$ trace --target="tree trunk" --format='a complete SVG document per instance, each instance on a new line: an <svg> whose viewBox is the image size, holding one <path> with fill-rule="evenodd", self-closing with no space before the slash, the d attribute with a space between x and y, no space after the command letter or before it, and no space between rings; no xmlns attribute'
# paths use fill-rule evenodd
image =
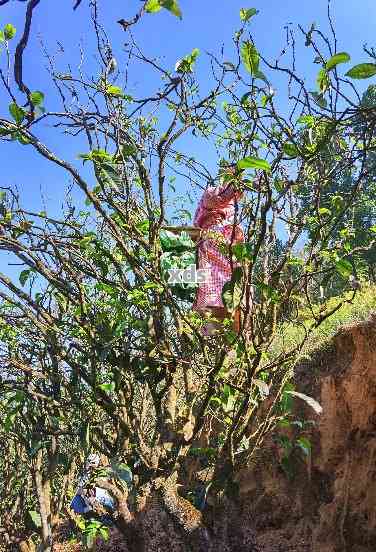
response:
<svg viewBox="0 0 376 552"><path fill-rule="evenodd" d="M46 504L49 498L45 493L46 489L49 496L48 490L43 481L42 467L43 455L42 450L38 450L34 473L34 478L39 507L39 512L41 517L42 547L43 552L52 552L52 535L50 515L49 516L50 508L50 503Z"/></svg>
<svg viewBox="0 0 376 552"><path fill-rule="evenodd" d="M19 548L20 552L35 552L36 549L34 544L30 538L28 541L21 541L19 544Z"/></svg>
<svg viewBox="0 0 376 552"><path fill-rule="evenodd" d="M97 485L106 490L116 499L118 516L116 522L116 526L123 535L125 539L129 552L146 552L144 544L144 539L140 527L135 518L134 514L130 512L127 501L129 493L120 491L118 488L107 480L97 479Z"/></svg>

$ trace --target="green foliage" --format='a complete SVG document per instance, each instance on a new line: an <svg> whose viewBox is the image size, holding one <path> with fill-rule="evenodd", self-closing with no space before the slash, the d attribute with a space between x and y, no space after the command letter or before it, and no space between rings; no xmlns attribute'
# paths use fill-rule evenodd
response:
<svg viewBox="0 0 376 552"><path fill-rule="evenodd" d="M376 64L372 63L362 63L364 64L359 64L355 66L348 71L345 76L346 76L353 79L365 79L370 78L375 75L376 75Z"/></svg>
<svg viewBox="0 0 376 552"><path fill-rule="evenodd" d="M321 94L323 94L328 90L330 83L330 81L328 73L326 69L322 68L319 72L317 78L317 84Z"/></svg>
<svg viewBox="0 0 376 552"><path fill-rule="evenodd" d="M33 510L32 510L28 512L28 513L33 523L38 530L42 525L41 518L40 514L37 511Z"/></svg>
<svg viewBox="0 0 376 552"><path fill-rule="evenodd" d="M132 472L129 466L123 462L118 462L112 458L111 465L112 474L127 485L127 486L131 487L133 476Z"/></svg>
<svg viewBox="0 0 376 552"><path fill-rule="evenodd" d="M237 165L238 169L249 169L249 168L262 170L265 171L270 171L271 169L269 162L263 159L249 156L237 162Z"/></svg>
<svg viewBox="0 0 376 552"><path fill-rule="evenodd" d="M248 8L250 9L244 8L243 7L240 11L240 19L245 22L249 21L252 17L259 13L260 12L256 9L254 8Z"/></svg>
<svg viewBox="0 0 376 552"><path fill-rule="evenodd" d="M219 395L212 396L211 403L213 405L219 405L224 415L224 420L226 424L231 424L231 418L230 416L234 409L237 399L238 393L229 385L225 384L221 390Z"/></svg>
<svg viewBox="0 0 376 552"><path fill-rule="evenodd" d="M241 49L241 58L245 67L250 74L255 77L257 76L259 68L259 64L260 58L259 54L254 44L249 41L245 41L247 42L243 42Z"/></svg>
<svg viewBox="0 0 376 552"><path fill-rule="evenodd" d="M177 0L148 0L145 8L146 12L151 13L155 13L159 12L163 8L169 11L174 15L182 19L182 13Z"/></svg>
<svg viewBox="0 0 376 552"><path fill-rule="evenodd" d="M22 286L24 286L32 273L33 273L33 270L29 269L25 269L27 270L24 270L20 273L19 280Z"/></svg>
<svg viewBox="0 0 376 552"><path fill-rule="evenodd" d="M26 114L26 112L23 108L19 106L14 102L9 105L9 111L11 115L17 124L18 126L22 123L25 118Z"/></svg>
<svg viewBox="0 0 376 552"><path fill-rule="evenodd" d="M309 93L311 94L317 104L322 108L326 108L327 106L327 102L322 93L319 93L314 91Z"/></svg>
<svg viewBox="0 0 376 552"><path fill-rule="evenodd" d="M124 97L124 95L123 91L120 87L112 85L108 85L106 89L106 94L113 97L122 98Z"/></svg>
<svg viewBox="0 0 376 552"><path fill-rule="evenodd" d="M311 452L312 447L311 443L308 438L304 437L299 437L296 441L296 445L302 450L305 456L309 456Z"/></svg>
<svg viewBox="0 0 376 552"><path fill-rule="evenodd" d="M340 309L327 319L321 323L321 325L312 332L304 346L300 358L305 355L310 355L316 349L326 347L329 341L340 327L345 324L350 324L362 321L368 318L371 311L376 309L376 293L375 286L367 284L363 281L362 288L357 294L354 300L344 303ZM308 310L302 312L299 318L301 324L296 324L284 322L280 324L272 351L272 358L293 347L300 342L305 331L302 323L307 329L314 321L312 315ZM352 292L347 292L342 296L334 297L329 300L327 305L329 309L333 309L344 300L350 300L352 296ZM319 312L321 306L317 305L314 309L314 313Z"/></svg>
<svg viewBox="0 0 376 552"><path fill-rule="evenodd" d="M162 8L162 6L159 0L148 0L145 9L148 13L155 13L159 12Z"/></svg>
<svg viewBox="0 0 376 552"><path fill-rule="evenodd" d="M195 245L187 233L183 231L179 234L174 233L166 230L160 230L160 239L161 247L164 252L171 252L182 253L187 251L191 252L195 250Z"/></svg>
<svg viewBox="0 0 376 552"><path fill-rule="evenodd" d="M90 483L107 476L133 507L140 491L157 477L168 479L174 465L181 480L182 455L192 456L221 475L230 453L234 473L252 459L268 431L277 425L295 433L281 438L286 467L294 450L307 457L311 448L305 421L294 419L294 407L302 400L319 414L320 405L291 384L292 365L324 340L360 300L362 317L375 298L365 287L354 297L354 291L372 269L375 231L375 141L373 120L376 92L371 88L359 107L350 85L337 77L336 68L350 59L344 51L326 61L320 49L321 36L313 24L306 35L307 45L315 47L319 69L316 91L306 94L305 78L289 65L286 72L270 64L270 81L278 74L278 97L259 68L263 55L246 35L248 25L242 24L234 40L236 52L232 59L217 58L212 86L198 81L194 68L200 51L196 49L177 63L175 76L155 51L149 60L135 47L127 48L128 70L141 61L161 75L155 91L135 90L132 98L104 78L110 45L100 45L98 74L87 77L83 72L53 75L72 95L75 103L69 113L53 113L53 129L88 142L79 158L86 167L75 167L43 145L37 115L43 108L44 94L36 90L18 101L35 111L10 104L11 121L3 120L0 137L27 143L30 125L36 128L30 149L64 171L74 190L60 214L30 213L10 191L1 198L2 244L24 269L13 281L3 280L3 298L0 305L0 344L3 360L0 437L5 444L7 463L0 460L0 481L17 480L5 497L4 512L13 508L21 488L26 489L27 511L39 513L30 482L30 465L40 465L40 478L51 485L51 520L59 516L57 496L67 475L72 478L63 509L69 504L77 474L91 452L100 451L108 461L93 474ZM196 284L168 285L168 269L195 266L196 246L184 231L178 236L160 229L174 221L180 226L192 217L192 196L213 181L232 184L244 197L236 202L236 215L244 226L246 243L219 244L222 254L231 255L236 268L223 289L223 303L231 315L241 305L242 335L237 335L230 315L203 314L192 309ZM210 176L206 161L191 152L215 150L227 170ZM179 4L171 0L148 0L145 11L155 14L164 8L180 18ZM90 522L80 527L88 545L101 533L101 526ZM196 447L203 423L209 427L216 420L206 447ZM240 18L248 23L258 10L242 8ZM281 108L281 92L296 103ZM238 58L252 79L245 80ZM91 208L81 211L81 197ZM98 108L88 107L87 93ZM206 323L213 334L201 330ZM136 22L144 18L142 7Z"/></svg>
<svg viewBox="0 0 376 552"><path fill-rule="evenodd" d="M35 92L31 92L30 96L31 102L32 102L34 106L39 106L43 105L45 96L44 95L42 92L38 91L33 91Z"/></svg>
<svg viewBox="0 0 376 552"><path fill-rule="evenodd" d="M233 274L231 280L224 285L222 292L222 299L224 304L229 312L234 312L239 306L241 302L242 297L243 283L243 272L241 267L234 268Z"/></svg>
<svg viewBox="0 0 376 552"><path fill-rule="evenodd" d="M93 150L90 152L86 154L79 154L78 157L84 160L84 163L89 160L95 162L101 163L102 162L107 161L111 162L113 158L112 157L112 156L102 149L97 149L99 150Z"/></svg>
<svg viewBox="0 0 376 552"><path fill-rule="evenodd" d="M182 59L177 62L175 68L176 71L180 73L191 73L193 72L195 63L200 53L199 49L196 48L192 50L192 53L186 56Z"/></svg>
<svg viewBox="0 0 376 552"><path fill-rule="evenodd" d="M109 536L109 528L101 523L100 521L92 519L88 520L78 519L80 520L76 520L76 524L77 524L82 533L82 539L84 546L90 549L92 548L97 538L99 537L106 541L108 540Z"/></svg>
<svg viewBox="0 0 376 552"><path fill-rule="evenodd" d="M167 283L168 282L171 269L179 269L184 270L196 265L196 256L194 243L186 232L182 232L178 235L163 229L160 233L160 242L163 253L160 257L160 261L163 275ZM193 292L198 286L193 280L191 283L174 284L171 289L178 297L184 300L193 300Z"/></svg>
<svg viewBox="0 0 376 552"><path fill-rule="evenodd" d="M295 158L299 156L299 151L296 145L288 142L283 145L283 150L286 155L291 158Z"/></svg>
<svg viewBox="0 0 376 552"><path fill-rule="evenodd" d="M345 279L346 279L350 278L348 277L353 274L353 267L350 261L349 261L345 259L340 259L336 264L336 269L339 274Z"/></svg>
<svg viewBox="0 0 376 552"><path fill-rule="evenodd" d="M237 243L232 246L232 251L238 261L243 261L247 259L249 260L252 258L253 252L253 247L252 243Z"/></svg>
<svg viewBox="0 0 376 552"><path fill-rule="evenodd" d="M12 24L8 23L9 24L6 24L3 30L5 40L9 41L10 40L16 35L16 29Z"/></svg>
<svg viewBox="0 0 376 552"><path fill-rule="evenodd" d="M344 52L341 52L334 55L326 62L325 67L328 72L338 66L337 65L349 62L351 58L350 57L348 53Z"/></svg>

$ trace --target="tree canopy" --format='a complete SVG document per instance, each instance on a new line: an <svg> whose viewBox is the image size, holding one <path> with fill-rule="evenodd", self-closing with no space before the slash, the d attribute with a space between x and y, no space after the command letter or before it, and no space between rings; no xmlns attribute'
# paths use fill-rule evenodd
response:
<svg viewBox="0 0 376 552"><path fill-rule="evenodd" d="M284 58L268 59L254 42L252 27L261 15L254 8L242 8L232 41L234 57L226 59L220 51L203 55L195 46L171 68L138 45L131 30L149 13L157 19L162 8L180 19L182 12L177 0L147 0L129 21L119 20L127 41L120 60L113 55L114 46L102 25L97 2L92 0L92 32L96 38L97 72L88 76L79 64L63 63L47 52L48 69L61 108L49 111L49 98L23 77L33 11L46 9L41 1L27 1L25 28L21 37L11 22L0 33L3 48L0 77L10 102L0 117L0 141L18 143L20 160L26 149L61 170L62 178L71 182L62 216L29 210L23 199L23 189L1 187L0 248L21 268L16 279L0 271L1 435L6 453L0 461L4 538L9 545L23 538L39 539L43 550L51 550L52 531L61 513L67 511L77 474L93 450L108 460L92 477L116 499L117 512L112 519L123 533L130 550L142 550L142 531L136 517L140 496L156 493L197 549L208 537L200 523L187 529L179 512L179 499L189 501L198 521L209 491L214 497L235 492L234 474L253 459L267 436L292 422L291 399L304 400L319 414L320 405L291 386L291 377L308 337L331 315L356 296L364 263L372 266L375 253L374 158L376 116L373 85L363 96L356 83L376 75L376 57L373 50L365 50L365 63L353 65L349 53L339 50L334 29L329 37L315 27L288 32ZM214 148L220 164L234 164L243 176L232 177L234 185L246 193L236 216L245 229L245 242L224 250L239 265L223 293L228 312L241 308L241 332L235 334L229 317L216 336L205 337L201 331L205 318L192 311L191 295L185 296L168 283L161 230L172 222L187 223L192 204L177 197L176 182L183 182L186 190L201 190L218 178L184 146L185 135ZM128 94L127 83L134 62L152 70L159 84L151 95L138 97ZM56 152L42 130L45 124L87 148L77 151L78 162ZM307 88L305 76L297 73L294 61L297 48L311 48L318 85L314 91ZM279 75L289 100L288 111L281 107L272 82ZM196 68L203 56L208 55L212 73L201 83ZM296 343L283 342L285 324L298 326ZM77 207L76 189L85 199L85 208ZM98 520L103 513L95 503L93 515ZM203 476L195 480L192 470Z"/></svg>

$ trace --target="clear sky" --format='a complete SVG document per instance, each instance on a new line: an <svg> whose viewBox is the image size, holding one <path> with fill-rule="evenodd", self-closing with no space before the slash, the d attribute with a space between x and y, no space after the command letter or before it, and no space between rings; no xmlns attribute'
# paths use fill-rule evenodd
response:
<svg viewBox="0 0 376 552"><path fill-rule="evenodd" d="M180 0L183 17L182 22L165 10L155 15L146 15L143 20L134 30L137 39L147 54L162 57L164 66L173 68L177 60L197 47L202 52L196 69L203 84L207 78L208 66L205 56L206 51L218 53L222 44L227 44L224 51L231 51L231 38L239 26L239 8L256 7L260 13L251 21L257 47L265 56L275 57L283 46L286 33L284 27L289 23L296 30L298 22L307 28L315 21L324 31L329 31L327 16L327 0L262 0L197 0ZM96 66L92 28L90 20L89 0L83 0L77 12L72 10L73 0L42 0L35 11L32 32L32 37L24 55L24 78L31 90L42 90L46 96L46 108L56 109L56 94L45 68L46 62L41 50L41 38L51 54L57 50L57 40L64 46L61 70L67 62L76 68L80 59L80 43L83 49L85 71L89 74ZM63 192L69 181L60 169L50 167L45 161L37 159L31 147L2 143L0 145L1 185L17 185L21 191L25 207L41 208L40 190L43 190L48 207L55 208L63 200ZM351 55L353 64L368 60L362 50L363 43L375 46L376 0L332 0L332 12L338 36L338 51L346 51ZM123 45L127 37L116 21L121 18L128 19L140 6L140 0L100 0L100 17L114 45L120 69L124 61ZM79 142L63 136L45 124L38 133L51 148L81 168L81 163L77 158L77 153L88 149ZM17 26L17 38L21 35L26 3L15 0L0 8L0 27L9 22ZM319 66L313 64L313 53L301 43L298 58L300 73L309 81L314 81ZM130 76L128 92L148 93L151 81L140 67ZM213 169L216 161L212 152L196 151L194 141L185 144L193 153L201 156ZM4 93L0 92L1 114L7 116L9 100ZM0 58L3 68L7 62L3 51ZM370 82L364 83L364 89Z"/></svg>
<svg viewBox="0 0 376 552"><path fill-rule="evenodd" d="M284 43L284 26L290 22L296 29L298 22L307 28L314 20L323 30L328 30L327 0L283 0L254 0L250 3L243 0L180 0L183 17L182 22L165 10L155 15L147 15L134 31L137 39L149 55L161 56L166 67L173 67L176 61L196 47L203 53L198 64L199 76L203 82L208 67L204 58L205 51L218 52L222 43L230 45L232 35L239 25L239 10L243 7L255 7L261 11L252 21L257 48L268 56L277 55ZM55 93L44 67L46 62L42 55L40 41L41 37L51 53L56 51L58 40L65 48L64 60L75 66L79 63L79 42L83 44L86 70L95 64L93 39L89 14L89 0L84 0L77 12L72 10L73 0L42 0L35 11L31 39L24 56L25 79L31 89L43 91L46 95L46 108L55 108ZM45 162L37 161L30 147L21 148L18 144L0 144L1 177L3 185L16 184L22 189L25 199L33 204L38 201L40 187L54 201L61 196L61 191L67 183L61 171L49 169ZM362 52L363 43L374 44L376 19L376 2L372 0L332 0L332 10L339 41L338 49L349 51L354 64L367 58ZM127 38L116 21L121 18L129 18L140 6L140 0L101 0L100 13L106 29L116 47L120 68L122 61L122 45ZM80 151L79 146L74 140L65 138L45 127L42 132L49 145L57 149L66 158L77 163L76 154ZM17 28L17 37L21 34L26 4L14 0L0 9L0 26L11 21ZM299 58L301 72L308 80L314 80L318 66L312 64L312 52L302 46ZM141 92L148 87L148 78L139 70L132 74L128 86ZM0 94L1 113L6 115L9 102L5 94ZM4 67L5 57L2 52L2 62Z"/></svg>

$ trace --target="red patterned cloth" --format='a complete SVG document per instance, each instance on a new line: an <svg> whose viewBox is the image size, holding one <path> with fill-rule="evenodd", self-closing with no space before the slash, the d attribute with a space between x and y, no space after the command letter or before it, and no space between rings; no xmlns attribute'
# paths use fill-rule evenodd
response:
<svg viewBox="0 0 376 552"><path fill-rule="evenodd" d="M244 241L244 235L240 226L235 223L235 203L241 198L242 193L235 190L231 184L223 184L217 187L208 187L201 198L194 217L194 225L205 231L204 238L200 242L198 248L198 265L200 269L206 269L207 275L205 283L199 285L193 308L198 311L203 311L209 307L224 307L221 296L223 285L231 279L232 271L229 257L222 253L218 246L220 242L230 245ZM205 234L210 231L210 239L205 239ZM218 237L213 237L212 232L217 233ZM233 268L237 265L233 262Z"/></svg>

